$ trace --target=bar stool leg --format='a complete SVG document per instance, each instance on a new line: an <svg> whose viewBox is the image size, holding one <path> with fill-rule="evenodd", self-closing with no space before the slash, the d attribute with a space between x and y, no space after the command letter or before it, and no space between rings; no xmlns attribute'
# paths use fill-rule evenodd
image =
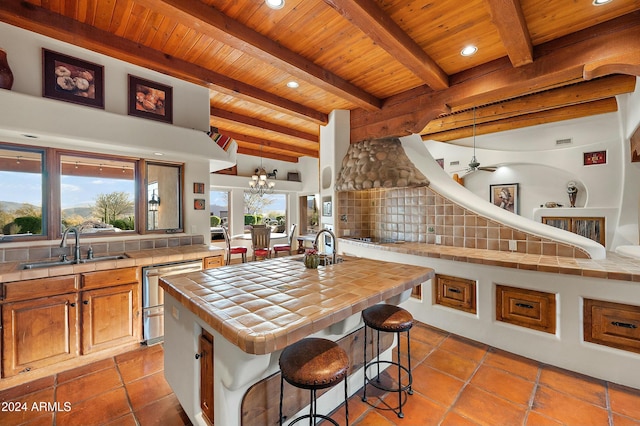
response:
<svg viewBox="0 0 640 426"><path fill-rule="evenodd" d="M344 380L344 386L345 406L345 414L346 426L349 426L349 419L348 404L348 400L347 377L345 377Z"/></svg>
<svg viewBox="0 0 640 426"><path fill-rule="evenodd" d="M284 383L284 379L281 374L280 389L279 410L279 425L282 426L283 422L283 403Z"/></svg>
<svg viewBox="0 0 640 426"><path fill-rule="evenodd" d="M410 339L410 330L407 330L407 348L408 366L409 376L408 393L409 395L413 395L412 384L412 377L411 360Z"/></svg>
<svg viewBox="0 0 640 426"><path fill-rule="evenodd" d="M362 401L365 402L367 401L366 393L367 383L367 331L367 327L365 324L364 329L364 362L364 376L363 380L364 384L363 389L363 394Z"/></svg>
<svg viewBox="0 0 640 426"><path fill-rule="evenodd" d="M400 332L397 332L397 347L396 345L397 350L398 372L398 386L399 390L402 387L401 376L402 371L401 366L401 353L400 346L401 348L400 339ZM402 409L402 391L398 391L398 398L399 410L398 414L397 414L399 418L405 418Z"/></svg>
<svg viewBox="0 0 640 426"><path fill-rule="evenodd" d="M381 331L377 330L377 358L379 361L380 355L380 332ZM377 365L377 371L376 382L379 383L380 383L380 364L378 361Z"/></svg>

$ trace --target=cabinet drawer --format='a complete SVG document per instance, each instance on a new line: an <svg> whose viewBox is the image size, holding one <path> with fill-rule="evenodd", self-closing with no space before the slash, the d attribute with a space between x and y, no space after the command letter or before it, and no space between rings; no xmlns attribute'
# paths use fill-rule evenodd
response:
<svg viewBox="0 0 640 426"><path fill-rule="evenodd" d="M476 314L476 282L473 280L450 276L437 274L435 280L435 284L434 288L436 305L437 304Z"/></svg>
<svg viewBox="0 0 640 426"><path fill-rule="evenodd" d="M134 267L130 268L126 268L85 273L82 274L81 285L82 289L92 288L96 288L129 283L138 283L138 268Z"/></svg>
<svg viewBox="0 0 640 426"><path fill-rule="evenodd" d="M76 291L76 277L72 275L70 276L63 276L43 278L23 281L13 282L4 284L4 301L9 302L13 301L33 299L41 297L59 295Z"/></svg>
<svg viewBox="0 0 640 426"><path fill-rule="evenodd" d="M549 333L555 334L556 328L556 298L555 294L500 285L496 285L496 320Z"/></svg>
<svg viewBox="0 0 640 426"><path fill-rule="evenodd" d="M635 352L640 353L640 306L636 306L588 299L584 299L584 340L590 342Z"/></svg>
<svg viewBox="0 0 640 426"><path fill-rule="evenodd" d="M223 257L221 256L210 256L212 257L208 257L204 258L203 263L203 268L206 269L216 268L222 266L223 264Z"/></svg>

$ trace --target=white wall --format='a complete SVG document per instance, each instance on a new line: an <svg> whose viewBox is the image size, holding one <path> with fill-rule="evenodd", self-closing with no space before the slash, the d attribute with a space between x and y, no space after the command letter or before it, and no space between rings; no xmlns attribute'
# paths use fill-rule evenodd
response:
<svg viewBox="0 0 640 426"><path fill-rule="evenodd" d="M190 129L196 129L205 132L209 130L209 94L206 88L167 76L157 72L143 68L85 49L59 41L0 22L0 40L2 40L2 47L7 53L8 61L14 75L13 91L39 97L42 95L42 47L50 50L104 66L105 90L105 111L127 116L128 74L147 79L173 87L173 121L175 125Z"/></svg>
<svg viewBox="0 0 640 426"><path fill-rule="evenodd" d="M518 183L520 191L520 215L534 220L534 210L549 201L569 205L566 183L574 180L579 186L576 208L600 208L609 210L606 226L608 237L607 250L612 250L619 244L638 244L638 209L640 197L640 190L637 184L640 179L640 163L630 163L630 152L629 137L640 121L640 87L632 94L618 96L619 112L611 113L486 135L476 136L476 157L482 166L501 166L494 172L478 171L465 175L465 170L472 155L472 137L448 143L429 141L425 144L434 158L444 158L445 170L450 174L457 173L464 178L464 186L482 199L489 201L489 187L493 184ZM584 166L583 161L584 153L605 150L607 155L607 164ZM556 146L556 139L572 139L572 144ZM459 161L459 165L449 165L455 161Z"/></svg>
<svg viewBox="0 0 640 426"><path fill-rule="evenodd" d="M208 194L193 195L193 182L208 182L210 169L231 167L228 154L210 140L205 132L209 130L209 93L208 89L62 42L17 28L0 22L0 38L14 76L12 91L0 90L0 141L31 145L95 152L185 163L184 228L187 233L201 234L209 239L209 211L194 210L193 198L208 198ZM105 86L105 106L104 110L41 97L42 83L42 48L44 48L104 66ZM128 73L173 87L173 125L131 116L127 113ZM36 135L37 139L26 138L24 134ZM160 157L155 155L156 150L165 154Z"/></svg>

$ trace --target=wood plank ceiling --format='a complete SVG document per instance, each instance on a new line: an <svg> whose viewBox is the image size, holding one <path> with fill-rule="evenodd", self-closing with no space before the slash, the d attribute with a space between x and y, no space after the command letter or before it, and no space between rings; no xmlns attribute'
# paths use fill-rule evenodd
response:
<svg viewBox="0 0 640 426"><path fill-rule="evenodd" d="M238 141L240 153L295 162L301 156L318 157L320 125L325 124L332 109L352 110L351 140L419 133L426 139L450 141L471 135L472 109L476 108L477 135L616 110L615 95L633 91L640 67L640 0L616 0L596 7L591 0L554 1L542 0L375 0L287 0L283 9L270 10L263 0L1 0L0 21L210 88L211 125ZM475 44L479 51L471 57L460 56L462 47ZM296 89L286 86L291 80L300 83Z"/></svg>

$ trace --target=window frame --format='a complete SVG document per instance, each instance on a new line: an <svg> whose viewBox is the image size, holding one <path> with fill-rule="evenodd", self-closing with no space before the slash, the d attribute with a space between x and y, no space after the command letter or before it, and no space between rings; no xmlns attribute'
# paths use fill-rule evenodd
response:
<svg viewBox="0 0 640 426"><path fill-rule="evenodd" d="M61 239L62 231L61 181L62 171L61 160L63 156L82 157L115 161L130 162L134 163L134 203L135 229L114 234L87 233L83 234L83 238L116 238L128 235L140 235L162 233L167 233L167 230L147 230L147 223L146 206L147 201L146 192L146 163L162 165L178 166L180 170L180 177L179 181L180 189L180 229L170 231L173 232L184 232L184 223L185 205L184 201L185 193L184 187L185 163L166 161L150 160L122 155L115 155L48 147L16 144L2 141L0 147L11 150L41 153L42 157L41 169L42 181L42 234L12 238L8 238L3 242L42 241Z"/></svg>

